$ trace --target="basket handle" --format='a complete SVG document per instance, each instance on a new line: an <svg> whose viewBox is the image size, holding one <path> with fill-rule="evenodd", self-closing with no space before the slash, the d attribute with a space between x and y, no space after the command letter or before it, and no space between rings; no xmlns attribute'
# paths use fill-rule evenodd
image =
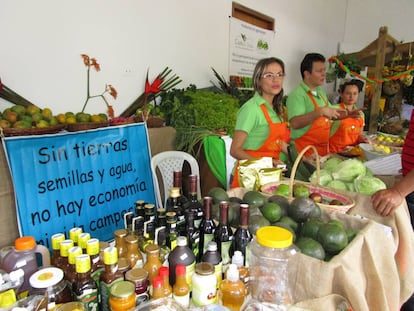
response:
<svg viewBox="0 0 414 311"><path fill-rule="evenodd" d="M316 156L316 183L319 184L320 178L320 158L318 153L316 147L312 145L308 145L300 152L295 160L294 165L293 164L291 175L289 181L289 195L291 200L293 197L293 187L295 175L299 165L304 155L309 149L313 149L314 152Z"/></svg>

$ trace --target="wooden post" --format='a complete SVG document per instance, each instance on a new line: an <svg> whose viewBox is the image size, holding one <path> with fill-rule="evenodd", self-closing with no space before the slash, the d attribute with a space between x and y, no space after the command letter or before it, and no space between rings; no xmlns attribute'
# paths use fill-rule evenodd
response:
<svg viewBox="0 0 414 311"><path fill-rule="evenodd" d="M379 35L377 43L376 58L374 76L375 78L380 79L382 78L382 70L384 66L385 61L386 47L386 42L387 34L388 30L386 26L382 26L379 31ZM374 92L372 100L371 99L370 116L368 134L375 134L378 129L379 105L382 89L382 83L376 82L374 84Z"/></svg>

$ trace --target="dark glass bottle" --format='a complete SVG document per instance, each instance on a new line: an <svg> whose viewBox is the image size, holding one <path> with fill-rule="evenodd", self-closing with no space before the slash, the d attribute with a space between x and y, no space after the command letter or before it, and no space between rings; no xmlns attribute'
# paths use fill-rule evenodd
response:
<svg viewBox="0 0 414 311"><path fill-rule="evenodd" d="M216 226L212 218L212 207L213 201L212 197L207 196L203 198L203 216L202 220L200 224L200 232L199 251L199 255L198 262L207 250L208 242L214 240L214 233Z"/></svg>
<svg viewBox="0 0 414 311"><path fill-rule="evenodd" d="M175 269L178 264L182 264L186 266L186 278L191 288L191 277L194 272L195 268L195 258L194 254L188 246L186 237L180 235L177 239L177 245L168 257L169 269L169 279L170 285L174 285L175 281Z"/></svg>
<svg viewBox="0 0 414 311"><path fill-rule="evenodd" d="M146 204L144 200L137 200L135 203L135 215L136 217L140 216L144 217L145 216L145 212L144 208L145 204Z"/></svg>
<svg viewBox="0 0 414 311"><path fill-rule="evenodd" d="M74 299L84 304L86 311L93 311L98 310L99 305L98 296L98 287L95 281L92 277L90 273L91 266L90 263L90 258L88 254L83 254L76 257L76 268L77 278L75 283L73 283L72 289L73 291Z"/></svg>
<svg viewBox="0 0 414 311"><path fill-rule="evenodd" d="M134 234L136 237L137 235L139 248L142 254L144 251L144 223L145 221L143 216L138 216L133 219L133 228Z"/></svg>
<svg viewBox="0 0 414 311"><path fill-rule="evenodd" d="M223 274L227 267L231 262L231 258L229 252L233 239L233 233L228 221L228 217L229 201L221 201L219 204L220 213L219 220L219 224L216 229L214 233L214 241L217 243L218 249L222 256Z"/></svg>
<svg viewBox="0 0 414 311"><path fill-rule="evenodd" d="M249 216L249 205L242 203L240 206L240 224L235 233L229 252L230 258L232 257L235 251L240 251L244 258L246 258L246 248L252 239L252 236L248 228L249 220L248 222ZM246 265L245 259L243 263L243 265Z"/></svg>
<svg viewBox="0 0 414 311"><path fill-rule="evenodd" d="M144 208L145 208L145 214L144 221L145 219L144 226L144 245L143 247L145 252L145 248L148 244L152 244L154 243L155 233L156 220L155 211L155 206L156 205L147 203Z"/></svg>
<svg viewBox="0 0 414 311"><path fill-rule="evenodd" d="M167 228L167 233L166 242L167 246L170 250L171 252L176 246L176 242L178 234L177 229L177 220L176 213L174 212L168 212L166 213L167 219L166 218Z"/></svg>
<svg viewBox="0 0 414 311"><path fill-rule="evenodd" d="M183 193L182 180L182 171L174 171L173 174L173 187L175 187L179 188L179 201L181 206L185 205L188 201L187 197L185 197Z"/></svg>
<svg viewBox="0 0 414 311"><path fill-rule="evenodd" d="M176 212L178 232L179 231L180 232L181 231L185 221L185 216L183 211L183 207L180 201L180 188L176 187L171 187L169 190L169 196L167 200L166 205L167 212Z"/></svg>
<svg viewBox="0 0 414 311"><path fill-rule="evenodd" d="M134 213L132 212L126 212L124 215L124 228L127 230L128 234L129 235L133 233L132 226L134 215Z"/></svg>
<svg viewBox="0 0 414 311"><path fill-rule="evenodd" d="M196 258L198 258L199 248L199 242L200 234L199 230L195 227L195 216L194 211L188 210L186 211L185 212L185 230L182 235L187 237L187 244L191 250L192 250Z"/></svg>
<svg viewBox="0 0 414 311"><path fill-rule="evenodd" d="M103 258L104 256L104 263L105 267L103 272L100 276L100 288L101 302L101 306L100 310L105 311L110 311L109 304L110 288L117 282L124 280L124 276L122 272L118 268L118 255L117 251L115 247L110 246L110 247L105 248Z"/></svg>
<svg viewBox="0 0 414 311"><path fill-rule="evenodd" d="M164 262L168 256L170 250L167 246L166 241L167 236L166 219L166 208L158 208L157 211L157 217L155 233L155 239L154 243L160 247L160 259L164 264Z"/></svg>
<svg viewBox="0 0 414 311"><path fill-rule="evenodd" d="M200 224L202 220L203 214L203 208L202 204L198 201L197 192L198 194L198 176L196 175L190 175L189 178L189 189L188 198L189 202L186 209L193 211L195 216L194 220L194 224L197 230L200 228Z"/></svg>

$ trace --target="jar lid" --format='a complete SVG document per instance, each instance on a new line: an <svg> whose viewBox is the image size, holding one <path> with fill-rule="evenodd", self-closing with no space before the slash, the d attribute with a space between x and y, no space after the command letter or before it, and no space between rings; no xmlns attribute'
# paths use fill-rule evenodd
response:
<svg viewBox="0 0 414 311"><path fill-rule="evenodd" d="M57 284L63 279L64 275L64 273L62 269L54 267L47 267L39 270L33 274L31 276L29 280L31 287L39 289L45 289L49 287L53 286Z"/></svg>
<svg viewBox="0 0 414 311"><path fill-rule="evenodd" d="M127 280L134 281L143 281L147 279L149 274L145 269L141 268L135 268L126 272L125 277Z"/></svg>
<svg viewBox="0 0 414 311"><path fill-rule="evenodd" d="M256 236L257 242L263 246L271 248L285 248L291 246L293 242L293 236L291 232L287 229L275 226L265 226L260 228L256 232Z"/></svg>
<svg viewBox="0 0 414 311"><path fill-rule="evenodd" d="M197 263L195 267L195 272L198 274L202 275L206 275L213 274L214 272L214 267L211 263L207 262L199 262L201 263Z"/></svg>
<svg viewBox="0 0 414 311"><path fill-rule="evenodd" d="M128 297L128 296L132 295L135 291L135 284L129 281L119 281L112 285L111 289L110 290L110 294L115 297L122 298Z"/></svg>

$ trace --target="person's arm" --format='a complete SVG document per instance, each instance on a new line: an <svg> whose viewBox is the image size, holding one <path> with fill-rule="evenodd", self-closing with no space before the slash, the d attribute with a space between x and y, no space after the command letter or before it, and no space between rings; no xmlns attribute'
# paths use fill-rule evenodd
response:
<svg viewBox="0 0 414 311"><path fill-rule="evenodd" d="M307 113L293 117L290 120L290 125L293 129L297 129L302 128L309 125L314 122L318 118L323 116L327 117L331 119L335 119L340 116L339 115L338 109L329 107L324 107L317 110Z"/></svg>
<svg viewBox="0 0 414 311"><path fill-rule="evenodd" d="M248 159L252 159L253 157L244 151L243 146L244 143L248 136L247 132L239 130L235 130L234 133L231 146L230 149L230 155L236 159L239 160Z"/></svg>
<svg viewBox="0 0 414 311"><path fill-rule="evenodd" d="M379 214L383 216L387 216L393 213L396 208L401 205L401 204L407 195L414 191L414 170L412 170L396 184L391 188L383 190L378 191L372 195L371 200L374 210Z"/></svg>

